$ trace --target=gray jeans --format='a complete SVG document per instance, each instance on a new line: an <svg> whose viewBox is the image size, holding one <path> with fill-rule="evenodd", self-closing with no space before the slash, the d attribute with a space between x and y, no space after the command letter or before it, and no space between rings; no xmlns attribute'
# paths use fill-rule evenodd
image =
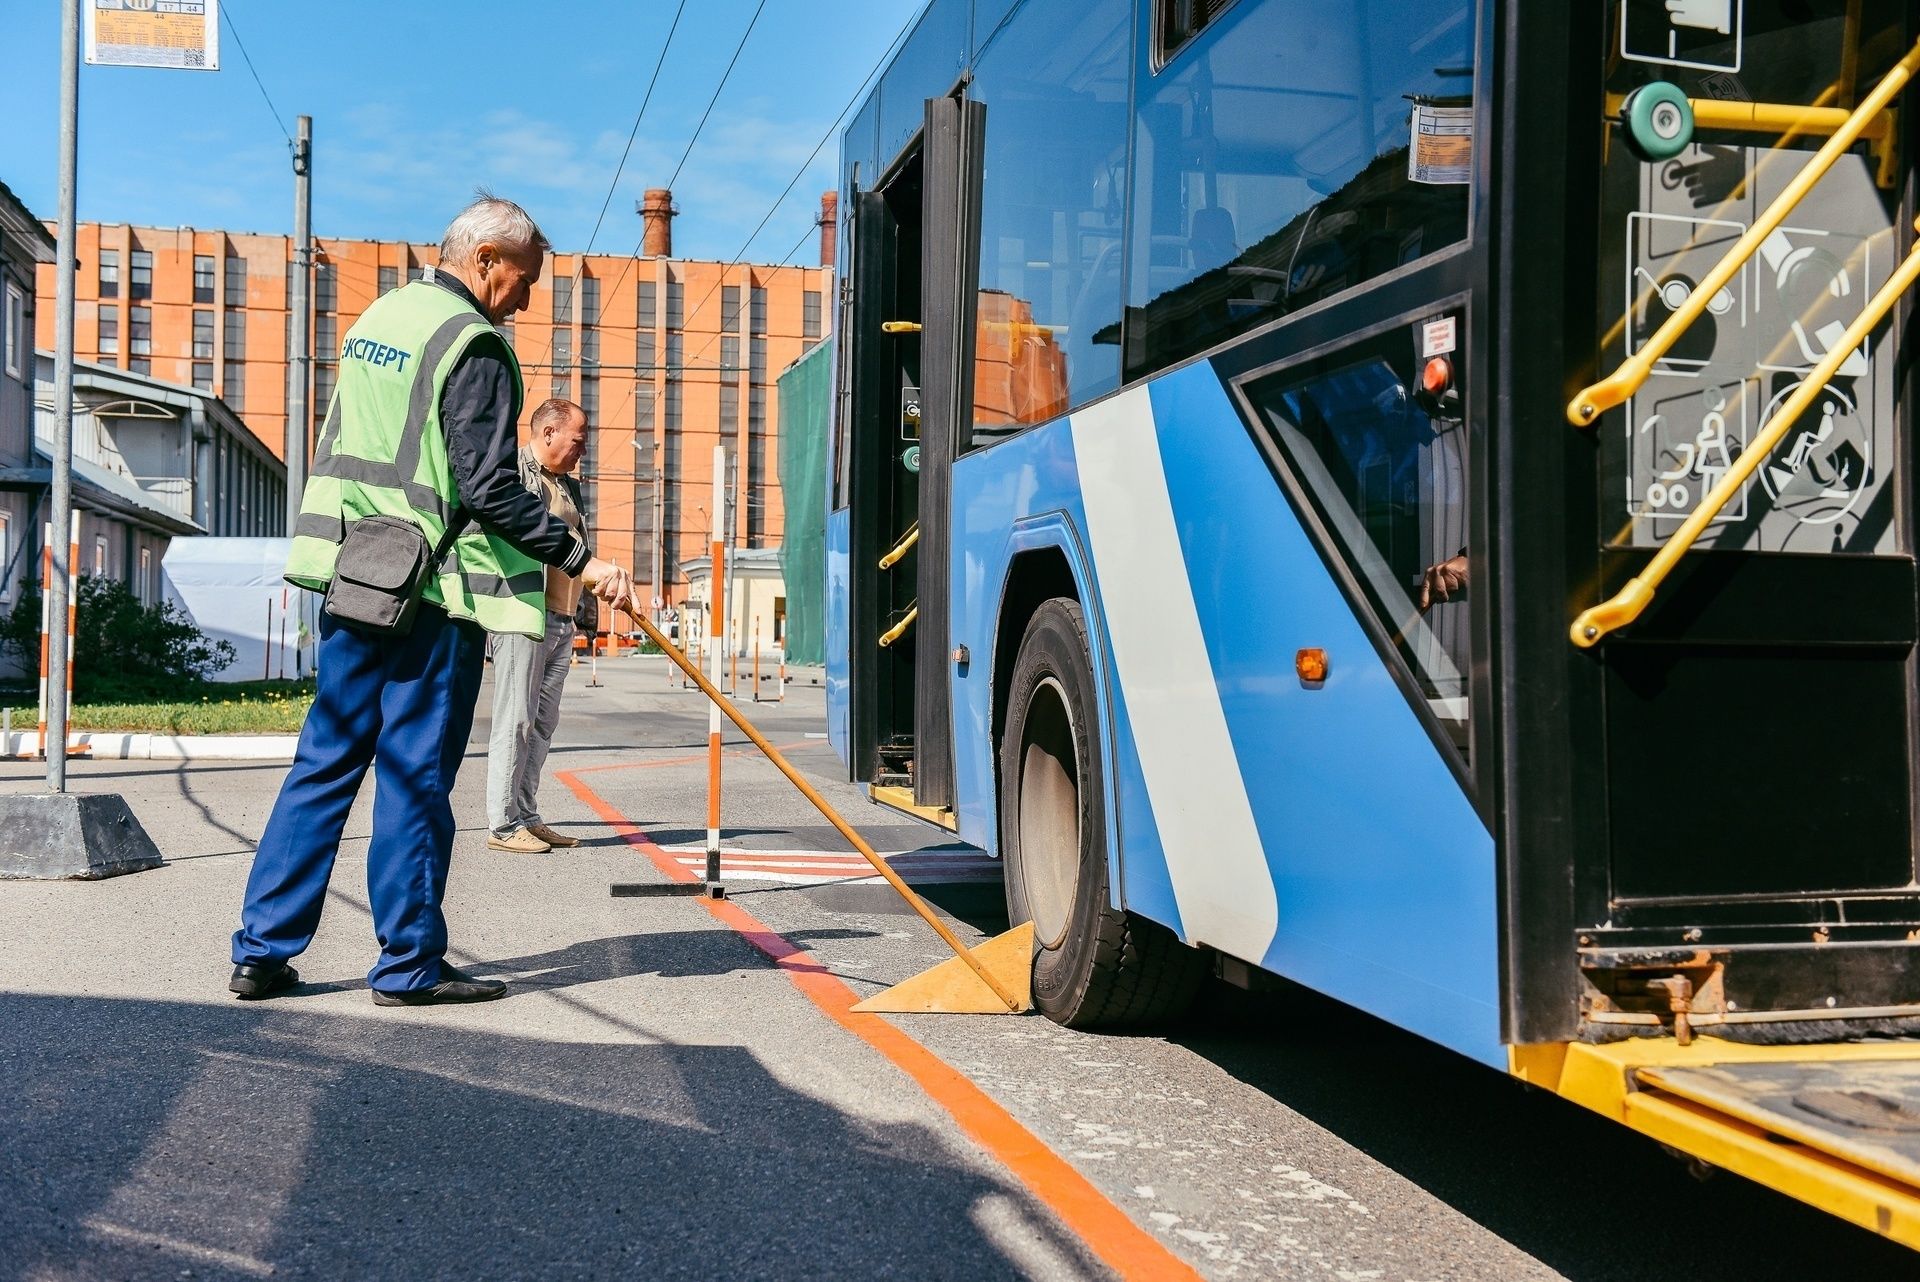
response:
<svg viewBox="0 0 1920 1282"><path fill-rule="evenodd" d="M518 828L544 822L535 804L538 786L559 717L561 694L570 666L575 625L570 617L547 613L545 638L538 640L510 633L495 638L493 669L495 689L489 747L487 795L488 823L494 835L504 836Z"/></svg>

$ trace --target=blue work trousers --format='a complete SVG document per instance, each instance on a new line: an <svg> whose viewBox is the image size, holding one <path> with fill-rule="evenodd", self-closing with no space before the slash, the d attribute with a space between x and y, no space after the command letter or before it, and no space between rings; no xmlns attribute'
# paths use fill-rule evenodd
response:
<svg viewBox="0 0 1920 1282"><path fill-rule="evenodd" d="M235 964L283 962L303 952L317 929L344 826L368 766L378 767L371 841L368 852L368 892L381 956L367 978L374 989L396 991L429 987L439 982L447 937L442 905L455 828L450 796L466 748L483 671L484 633L476 624L452 619L437 606L422 605L408 637L366 637L322 615L315 701L302 730L294 763L283 784L252 864L240 930L232 937Z"/></svg>

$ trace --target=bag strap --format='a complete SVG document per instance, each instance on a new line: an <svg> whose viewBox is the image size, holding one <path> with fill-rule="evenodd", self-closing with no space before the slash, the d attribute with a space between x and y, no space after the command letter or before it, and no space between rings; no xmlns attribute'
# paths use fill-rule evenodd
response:
<svg viewBox="0 0 1920 1282"><path fill-rule="evenodd" d="M429 563L430 570L436 572L440 564L455 542L465 531L466 526L473 522L461 504L457 502L441 537L434 548Z"/></svg>

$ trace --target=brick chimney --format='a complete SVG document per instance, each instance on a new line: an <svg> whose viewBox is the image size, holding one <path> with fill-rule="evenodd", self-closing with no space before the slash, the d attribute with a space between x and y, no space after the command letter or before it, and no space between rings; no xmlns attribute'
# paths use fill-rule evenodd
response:
<svg viewBox="0 0 1920 1282"><path fill-rule="evenodd" d="M837 192L822 193L817 223L820 229L820 265L830 269L835 266L837 242Z"/></svg>
<svg viewBox="0 0 1920 1282"><path fill-rule="evenodd" d="M672 220L676 212L669 189L646 189L638 210L643 220L643 252L645 256L667 258L672 257Z"/></svg>

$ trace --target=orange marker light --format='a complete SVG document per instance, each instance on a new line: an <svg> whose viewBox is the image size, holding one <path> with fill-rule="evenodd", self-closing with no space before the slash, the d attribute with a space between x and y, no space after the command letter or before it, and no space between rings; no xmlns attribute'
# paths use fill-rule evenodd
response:
<svg viewBox="0 0 1920 1282"><path fill-rule="evenodd" d="M1452 375L1451 363L1444 357L1434 357L1425 364L1421 376L1422 389L1430 396L1439 396L1450 386Z"/></svg>
<svg viewBox="0 0 1920 1282"><path fill-rule="evenodd" d="M1302 682L1313 684L1323 683L1327 678L1329 667L1328 658L1324 648L1303 648L1296 651L1295 662L1296 672Z"/></svg>

